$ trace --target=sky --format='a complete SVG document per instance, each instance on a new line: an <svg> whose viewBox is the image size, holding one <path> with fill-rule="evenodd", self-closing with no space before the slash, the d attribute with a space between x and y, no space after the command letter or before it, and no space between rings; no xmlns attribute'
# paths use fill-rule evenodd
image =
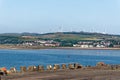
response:
<svg viewBox="0 0 120 80"><path fill-rule="evenodd" d="M0 0L0 33L20 33L24 32L39 33L58 32L63 31L61 32L72 31L80 32L78 31L93 32L107 33L114 34L120 34L120 0Z"/></svg>

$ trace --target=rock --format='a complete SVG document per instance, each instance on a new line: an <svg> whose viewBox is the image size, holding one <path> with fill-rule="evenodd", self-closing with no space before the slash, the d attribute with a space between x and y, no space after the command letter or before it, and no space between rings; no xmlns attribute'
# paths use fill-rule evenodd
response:
<svg viewBox="0 0 120 80"><path fill-rule="evenodd" d="M56 64L55 64L53 68L55 70L56 70L60 69L60 65Z"/></svg>
<svg viewBox="0 0 120 80"><path fill-rule="evenodd" d="M105 66L107 65L103 62L98 62L96 66L101 66L99 67L103 66Z"/></svg>
<svg viewBox="0 0 120 80"><path fill-rule="evenodd" d="M75 69L74 65L72 64L68 64L68 68L71 69Z"/></svg>
<svg viewBox="0 0 120 80"><path fill-rule="evenodd" d="M10 70L11 73L16 73L17 71L15 67L11 67Z"/></svg>
<svg viewBox="0 0 120 80"><path fill-rule="evenodd" d="M83 66L77 63L75 63L74 66L75 69L81 69L82 67Z"/></svg>
<svg viewBox="0 0 120 80"><path fill-rule="evenodd" d="M29 66L27 70L27 71L31 72L36 71L36 66Z"/></svg>
<svg viewBox="0 0 120 80"><path fill-rule="evenodd" d="M47 65L47 70L52 70L52 65Z"/></svg>
<svg viewBox="0 0 120 80"><path fill-rule="evenodd" d="M62 64L62 69L67 69L66 64Z"/></svg>
<svg viewBox="0 0 120 80"><path fill-rule="evenodd" d="M40 72L44 71L44 66L40 65L38 67L38 71L40 71Z"/></svg>
<svg viewBox="0 0 120 80"><path fill-rule="evenodd" d="M26 72L27 70L28 69L24 66L21 66L20 69L21 72Z"/></svg>

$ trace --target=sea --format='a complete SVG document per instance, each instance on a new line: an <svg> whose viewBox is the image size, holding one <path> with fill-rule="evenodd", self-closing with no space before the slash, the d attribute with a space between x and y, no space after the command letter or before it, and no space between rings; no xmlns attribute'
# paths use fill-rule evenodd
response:
<svg viewBox="0 0 120 80"><path fill-rule="evenodd" d="M65 64L74 63L78 63L84 66L91 65L91 66L95 66L97 62L103 62L107 64L112 64L112 65L116 64L120 64L120 50L78 50L72 49L74 50L66 49L48 49L32 50L14 50L4 49L0 49L0 67L6 67L8 69L12 68L10 67L15 67L19 70L20 70L20 66L26 66L26 67L34 65L36 66L41 65L45 66L48 65L60 64L58 65Z"/></svg>

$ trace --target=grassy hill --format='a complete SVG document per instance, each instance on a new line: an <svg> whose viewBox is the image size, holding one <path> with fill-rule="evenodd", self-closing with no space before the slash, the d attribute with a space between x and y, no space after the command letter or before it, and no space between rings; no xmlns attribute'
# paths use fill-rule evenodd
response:
<svg viewBox="0 0 120 80"><path fill-rule="evenodd" d="M107 40L113 40L120 41L120 35L115 35L107 34L97 33L81 32L57 32L55 33L48 33L44 34L32 33L8 33L0 34L0 44L11 43L13 44L14 42L14 44L21 43L25 41L29 41L42 40L48 40L63 41L81 41L79 40L84 41L92 41ZM24 36L31 36L29 37L22 37Z"/></svg>
<svg viewBox="0 0 120 80"><path fill-rule="evenodd" d="M81 32L60 32L56 33L49 33L40 35L39 38L46 39L56 39L69 40L98 40L109 39L113 39L120 40L120 35L113 35L107 34L95 33Z"/></svg>

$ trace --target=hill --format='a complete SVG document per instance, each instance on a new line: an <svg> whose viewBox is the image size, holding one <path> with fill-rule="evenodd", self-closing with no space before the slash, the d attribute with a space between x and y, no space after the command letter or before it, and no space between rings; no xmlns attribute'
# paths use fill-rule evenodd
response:
<svg viewBox="0 0 120 80"><path fill-rule="evenodd" d="M76 43L78 41L98 41L105 40L116 41L120 41L120 35L105 34L99 33L82 32L57 32L55 33L47 33L43 34L33 33L8 33L0 34L0 44L18 44L28 41L43 40L53 40L59 42L69 42Z"/></svg>
<svg viewBox="0 0 120 80"><path fill-rule="evenodd" d="M104 40L102 39L109 40L107 39L111 40L109 39L116 40L120 40L120 35L114 35L108 34L96 33L82 32L59 32L55 33L49 33L40 35L39 38L46 39L55 39L68 40Z"/></svg>

